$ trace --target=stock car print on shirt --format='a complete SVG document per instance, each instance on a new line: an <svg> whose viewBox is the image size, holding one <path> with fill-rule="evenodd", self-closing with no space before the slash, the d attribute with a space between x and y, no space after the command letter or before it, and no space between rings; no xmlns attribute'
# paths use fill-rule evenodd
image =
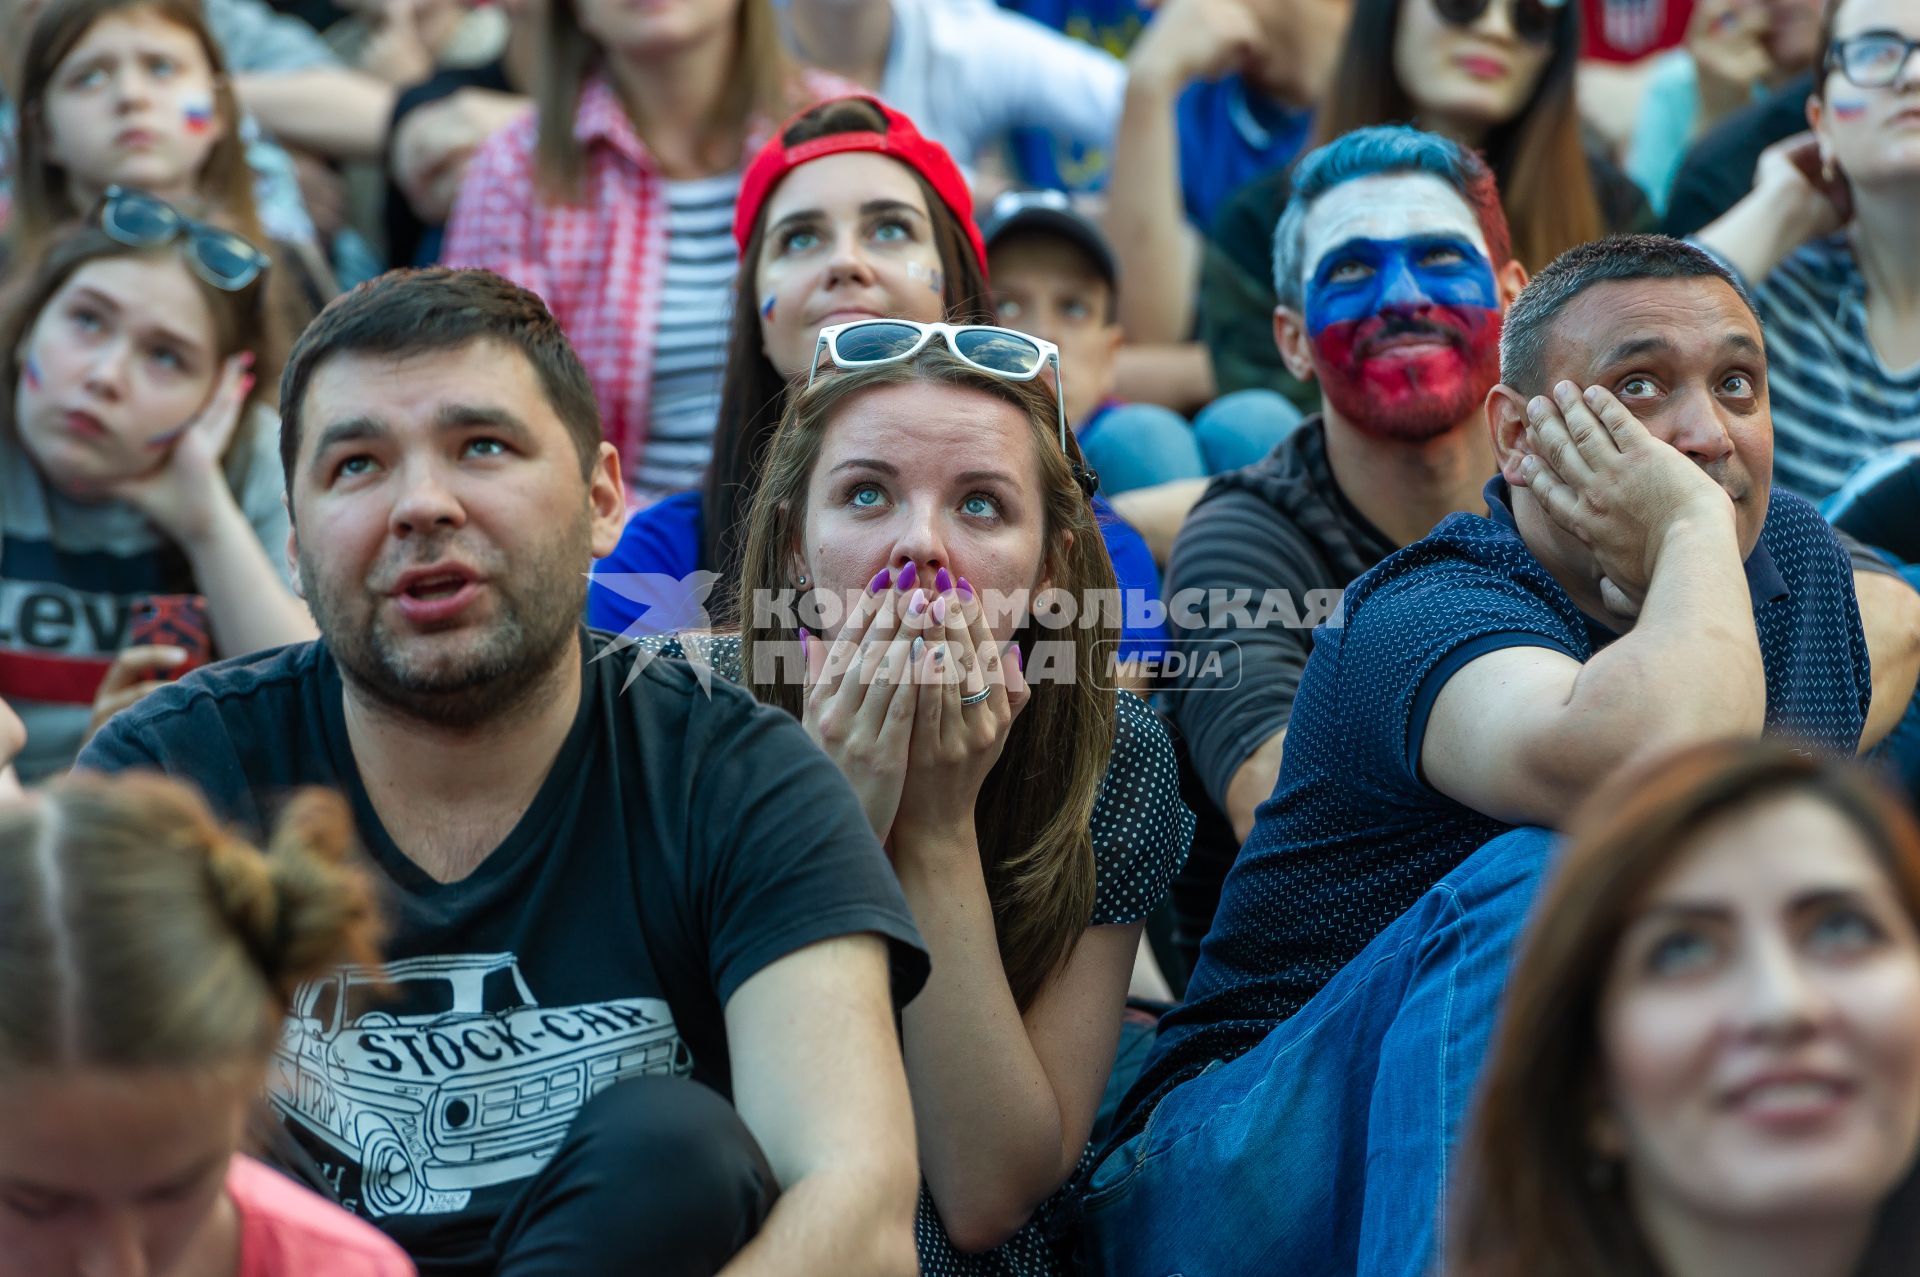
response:
<svg viewBox="0 0 1920 1277"><path fill-rule="evenodd" d="M445 1214L464 1210L475 1190L522 1180L541 1170L585 1101L619 1080L645 1074L689 1075L693 1063L665 1001L642 997L556 1008L540 1007L511 953L418 957L375 968L350 965L299 989L268 1074L270 1100L289 1127L311 1148L345 1204L368 1217Z"/></svg>

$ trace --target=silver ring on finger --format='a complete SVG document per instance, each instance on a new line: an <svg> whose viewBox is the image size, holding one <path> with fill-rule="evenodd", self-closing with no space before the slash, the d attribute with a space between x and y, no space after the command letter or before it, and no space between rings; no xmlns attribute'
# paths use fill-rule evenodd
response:
<svg viewBox="0 0 1920 1277"><path fill-rule="evenodd" d="M977 705L989 698L992 692L992 686L990 685L975 693L962 697L958 703L963 707Z"/></svg>

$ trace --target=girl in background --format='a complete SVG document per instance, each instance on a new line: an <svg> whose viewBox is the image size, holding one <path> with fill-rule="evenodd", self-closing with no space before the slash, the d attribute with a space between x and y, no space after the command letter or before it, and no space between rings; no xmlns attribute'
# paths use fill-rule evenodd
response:
<svg viewBox="0 0 1920 1277"><path fill-rule="evenodd" d="M242 119L221 52L194 0L69 0L40 10L27 35L18 86L18 153L8 239L8 259L23 271L37 263L56 230L83 217L111 186L144 191L199 219L220 224L256 245L269 245L255 205L254 178L239 131ZM332 282L312 246L277 243L272 247L285 264L273 311L289 339L333 292Z"/></svg>
<svg viewBox="0 0 1920 1277"><path fill-rule="evenodd" d="M52 242L0 314L0 528L5 551L0 593L13 620L0 647L0 693L27 721L27 742L18 767L29 781L69 765L91 730L187 663L189 632L177 632L161 645L132 643L137 609L186 617L203 597L206 648L197 657L236 655L314 637L312 622L290 588L278 418L255 387L277 381L278 351L263 338L266 255L237 235L191 220L151 196L114 190L88 225Z"/></svg>
<svg viewBox="0 0 1920 1277"><path fill-rule="evenodd" d="M345 961L374 963L375 900L368 878L347 865L353 826L344 800L312 790L290 801L264 853L219 827L197 795L175 782L148 776L66 778L25 798L0 801L0 1277L95 1277L104 1273L176 1277L408 1277L415 1269L394 1242L239 1151L294 989Z"/></svg>

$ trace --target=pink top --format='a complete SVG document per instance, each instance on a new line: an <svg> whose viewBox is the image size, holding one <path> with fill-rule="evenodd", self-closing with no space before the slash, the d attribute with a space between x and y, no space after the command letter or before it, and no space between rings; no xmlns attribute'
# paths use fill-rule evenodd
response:
<svg viewBox="0 0 1920 1277"><path fill-rule="evenodd" d="M415 1267L403 1250L377 1229L257 1161L236 1154L226 1179L226 1189L237 1208L241 1223L239 1277L415 1277Z"/></svg>

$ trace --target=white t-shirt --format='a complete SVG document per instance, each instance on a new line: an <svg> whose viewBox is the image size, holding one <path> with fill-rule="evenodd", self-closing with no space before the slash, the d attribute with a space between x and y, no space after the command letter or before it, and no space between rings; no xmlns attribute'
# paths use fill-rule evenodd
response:
<svg viewBox="0 0 1920 1277"><path fill-rule="evenodd" d="M1045 128L1063 141L1098 148L1110 147L1121 110L1126 77L1123 62L1108 53L985 0L893 0L892 40L879 96L912 118L922 133L947 148L964 167L1015 127Z"/></svg>

